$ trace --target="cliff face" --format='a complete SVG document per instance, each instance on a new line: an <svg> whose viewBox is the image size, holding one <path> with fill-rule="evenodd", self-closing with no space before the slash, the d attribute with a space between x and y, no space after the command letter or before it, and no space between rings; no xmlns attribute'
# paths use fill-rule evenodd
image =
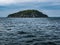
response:
<svg viewBox="0 0 60 45"><path fill-rule="evenodd" d="M17 17L26 18L30 18L41 17L49 17L47 15L43 14L44 13L37 11L39 10L25 10L23 11L22 11L15 13L8 15L8 17Z"/></svg>

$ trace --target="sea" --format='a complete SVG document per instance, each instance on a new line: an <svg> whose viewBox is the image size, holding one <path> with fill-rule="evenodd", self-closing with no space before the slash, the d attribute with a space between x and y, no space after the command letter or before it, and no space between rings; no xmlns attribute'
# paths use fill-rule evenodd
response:
<svg viewBox="0 0 60 45"><path fill-rule="evenodd" d="M0 18L0 45L60 45L60 17L50 17L48 18Z"/></svg>

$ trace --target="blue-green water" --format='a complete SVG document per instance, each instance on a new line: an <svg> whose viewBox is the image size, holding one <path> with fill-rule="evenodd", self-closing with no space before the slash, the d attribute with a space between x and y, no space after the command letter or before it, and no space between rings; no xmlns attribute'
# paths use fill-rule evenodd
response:
<svg viewBox="0 0 60 45"><path fill-rule="evenodd" d="M60 18L0 18L0 45L60 45Z"/></svg>

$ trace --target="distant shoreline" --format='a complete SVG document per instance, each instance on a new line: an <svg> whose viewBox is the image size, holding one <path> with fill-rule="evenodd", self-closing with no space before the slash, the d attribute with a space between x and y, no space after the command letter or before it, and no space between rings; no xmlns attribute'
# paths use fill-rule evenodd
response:
<svg viewBox="0 0 60 45"><path fill-rule="evenodd" d="M21 18L19 17L0 17L1 18ZM60 17L46 17L49 18L60 18ZM42 18L47 18L45 17L39 17ZM28 17L27 16L27 18L28 18Z"/></svg>

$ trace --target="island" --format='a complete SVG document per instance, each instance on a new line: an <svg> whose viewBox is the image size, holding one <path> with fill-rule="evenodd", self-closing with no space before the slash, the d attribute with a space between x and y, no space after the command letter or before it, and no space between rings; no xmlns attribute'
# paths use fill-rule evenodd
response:
<svg viewBox="0 0 60 45"><path fill-rule="evenodd" d="M10 17L15 18L15 17L20 18L36 18L45 17L49 17L45 14L44 14L41 12L37 10L22 10L24 11L20 11L16 13L10 14L6 17Z"/></svg>

